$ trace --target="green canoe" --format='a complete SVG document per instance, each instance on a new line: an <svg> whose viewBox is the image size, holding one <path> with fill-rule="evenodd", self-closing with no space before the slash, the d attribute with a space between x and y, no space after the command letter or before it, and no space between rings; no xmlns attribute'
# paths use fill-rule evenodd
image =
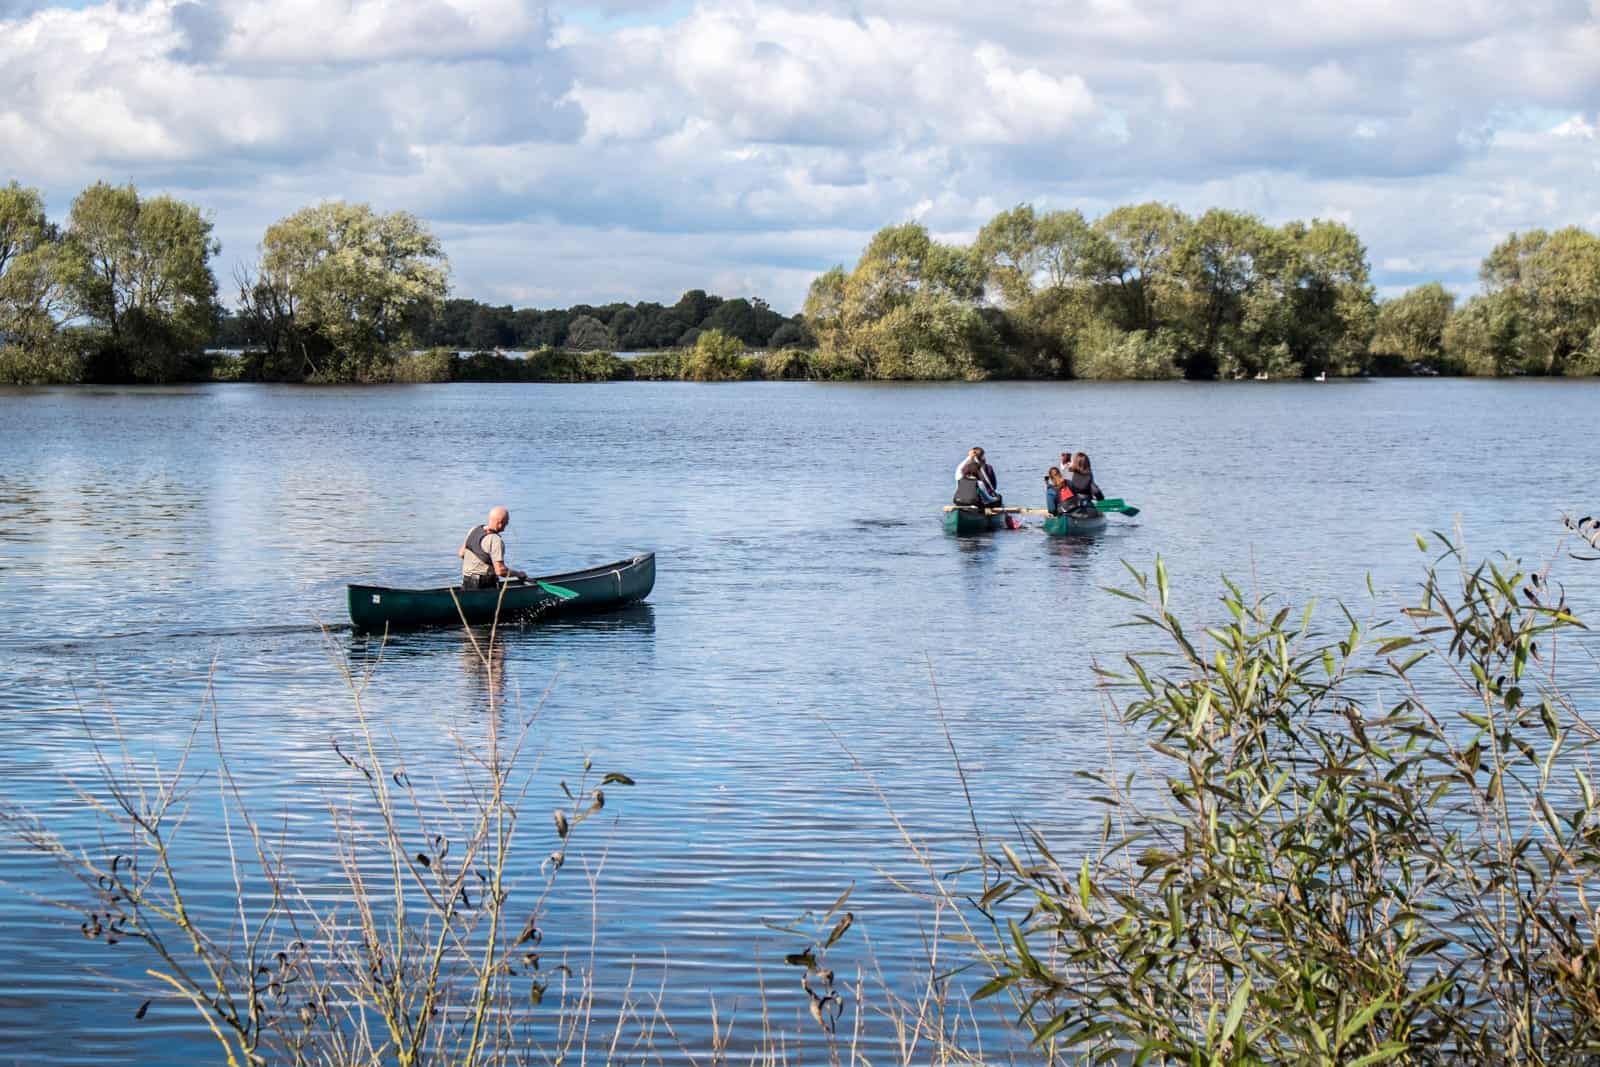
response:
<svg viewBox="0 0 1600 1067"><path fill-rule="evenodd" d="M1046 533L1053 536L1065 536L1094 533L1103 529L1107 523L1105 515L1098 511L1086 508L1045 516L1043 526Z"/></svg>
<svg viewBox="0 0 1600 1067"><path fill-rule="evenodd" d="M400 589L361 585L348 585L348 606L352 624L359 630L378 630L461 624L463 614L469 623L486 623L493 620L498 606L501 623L524 623L551 616L610 610L645 598L652 591L655 575L655 554L647 553L632 558L579 571L538 577L526 583L506 583L502 589L467 590L457 587L426 589ZM539 587L540 581L576 594L568 600Z"/></svg>
<svg viewBox="0 0 1600 1067"><path fill-rule="evenodd" d="M960 535L970 535L1004 528L1004 513L999 510L987 510L974 507L952 507L943 512L943 524L945 532Z"/></svg>

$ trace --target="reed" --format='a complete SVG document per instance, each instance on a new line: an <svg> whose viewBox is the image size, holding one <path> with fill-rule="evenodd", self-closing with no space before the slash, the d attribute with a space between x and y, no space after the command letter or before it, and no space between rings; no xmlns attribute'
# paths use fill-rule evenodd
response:
<svg viewBox="0 0 1600 1067"><path fill-rule="evenodd" d="M235 777L219 711L209 694L175 762L165 767L137 756L113 714L108 735L89 734L98 776L77 791L100 822L93 842L67 841L27 813L0 811L2 828L55 861L81 888L55 904L81 918L81 933L113 953L138 953L145 979L132 988L140 1019L157 1000L189 1007L228 1065L505 1065L531 1063L868 1064L868 1033L880 1027L901 1063L969 1063L954 1035L974 1029L952 1003L936 949L917 996L891 991L869 958L849 976L833 959L858 928L846 889L832 906L773 927L796 940L780 974L763 980L759 1013L741 1013L708 998L702 1016L673 1017L664 992L637 989L637 973L599 975L600 888L608 856L603 833L591 834L637 784L629 774L583 762L568 779L552 781L528 748L547 690L530 710L502 706L495 676L504 661L498 625L467 631L480 667L489 675L480 735L454 735L455 767L427 779L405 757L405 747L367 714L367 696L382 655L359 675L334 651L355 712L356 736L331 740L327 757L343 784L327 799L329 838L315 843L262 815ZM195 842L185 835L185 814L206 789L215 789L224 827L222 842ZM233 899L219 911L215 884L202 888L204 853L224 850ZM558 897L566 914L588 905L588 933L552 922ZM802 1029L774 1004L794 1005L805 1004ZM542 818L535 797L553 789L559 800Z"/></svg>
<svg viewBox="0 0 1600 1067"><path fill-rule="evenodd" d="M1378 606L1367 621L1343 611L1347 631L1325 635L1311 611L1224 585L1222 617L1196 631L1170 610L1167 574L1159 558L1151 575L1130 569L1136 624L1158 649L1131 655L1105 676L1113 723L1137 743L1132 765L1085 776L1104 815L1099 848L1082 857L1060 857L1040 832L986 857L993 881L979 905L1003 931L984 950L994 975L977 996L1009 998L1044 1060L1101 1063L1587 1063L1600 1051L1600 961L1592 880L1600 870L1600 815L1592 784L1599 734L1574 694L1573 676L1592 678L1596 660L1548 564L1534 571L1503 557L1470 564L1453 538L1435 535L1419 598L1395 612Z"/></svg>

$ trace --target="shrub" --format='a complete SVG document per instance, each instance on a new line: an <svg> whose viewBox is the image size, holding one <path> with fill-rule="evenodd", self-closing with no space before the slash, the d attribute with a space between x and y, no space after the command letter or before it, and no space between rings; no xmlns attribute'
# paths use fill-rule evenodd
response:
<svg viewBox="0 0 1600 1067"><path fill-rule="evenodd" d="M1141 329L1123 333L1104 323L1096 323L1080 334L1073 364L1074 373L1080 378L1108 380L1137 379L1158 380L1182 377L1177 340L1169 331L1159 330L1149 333Z"/></svg>
<svg viewBox="0 0 1600 1067"><path fill-rule="evenodd" d="M682 353L674 351L648 354L627 361L625 365L631 377L636 380L658 381L663 380L676 380L680 378L683 359Z"/></svg>
<svg viewBox="0 0 1600 1067"><path fill-rule="evenodd" d="M0 344L0 384L17 385L31 385L75 383L84 380L84 361L67 341L59 336L53 336L41 343L21 344Z"/></svg>
<svg viewBox="0 0 1600 1067"><path fill-rule="evenodd" d="M978 995L1009 992L1050 1054L1100 1062L1222 1063L1587 1062L1600 1043L1600 921L1584 894L1600 868L1600 812L1587 771L1600 739L1556 676L1558 636L1580 625L1547 577L1505 560L1470 565L1447 543L1441 561L1428 569L1419 603L1368 628L1345 611L1348 633L1324 637L1305 613L1225 587L1226 616L1199 633L1170 611L1165 567L1135 575L1141 622L1167 651L1130 654L1111 691L1132 694L1119 720L1140 736L1139 775L1109 770L1085 775L1107 812L1101 846L1078 862L1058 859L1043 834L1033 834L1025 857L1010 849L988 860L987 914L1019 894L1030 904L990 955L995 976Z"/></svg>
<svg viewBox="0 0 1600 1067"><path fill-rule="evenodd" d="M455 354L448 349L435 348L426 351L401 355L395 358L392 373L392 380L397 383L435 383L451 381L454 375Z"/></svg>
<svg viewBox="0 0 1600 1067"><path fill-rule="evenodd" d="M742 380L752 377L755 372L755 361L744 357L744 345L740 340L714 328L700 333L693 347L683 359L680 374L686 380L709 382Z"/></svg>
<svg viewBox="0 0 1600 1067"><path fill-rule="evenodd" d="M816 377L813 366L814 351L800 348L786 348L768 354L763 361L762 376L770 380L801 380Z"/></svg>

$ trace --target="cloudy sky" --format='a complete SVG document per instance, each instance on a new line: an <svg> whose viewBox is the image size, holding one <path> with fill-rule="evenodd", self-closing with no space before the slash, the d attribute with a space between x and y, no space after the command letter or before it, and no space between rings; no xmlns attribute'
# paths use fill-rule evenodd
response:
<svg viewBox="0 0 1600 1067"><path fill-rule="evenodd" d="M1481 255L1511 230L1577 224L1600 229L1600 0L1272 0L1015 0L998 6L963 0L720 0L541 5L510 0L127 0L98 4L0 0L0 176L42 188L56 217L84 184L102 178L173 193L208 207L224 245L218 275L251 258L265 225L302 205L340 197L421 214L445 240L457 295L537 307L623 299L673 300L685 288L767 297L779 310L796 310L814 273L853 258L878 227L915 218L946 237L966 239L994 212L1022 201L1095 213L1152 197L1198 212L1211 205L1253 211L1272 221L1319 216L1350 222L1364 237L1383 293L1433 278L1470 292Z"/></svg>

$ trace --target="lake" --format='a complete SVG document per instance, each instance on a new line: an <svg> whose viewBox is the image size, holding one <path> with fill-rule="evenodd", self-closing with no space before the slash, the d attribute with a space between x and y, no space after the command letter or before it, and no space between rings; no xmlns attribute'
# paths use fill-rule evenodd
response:
<svg viewBox="0 0 1600 1067"><path fill-rule="evenodd" d="M557 894L544 950L587 955L591 915L599 916L594 982L606 1004L630 981L660 997L687 1046L708 1036L712 1001L747 1044L765 1009L800 1063L819 1059L805 996L782 957L803 945L770 927L828 907L848 887L856 926L828 955L838 973L910 981L932 933L927 909L891 882L924 879L887 810L951 869L973 856L972 825L937 710L941 706L987 834L1015 840L1017 822L1041 827L1071 857L1099 828L1075 770L1100 768L1108 750L1093 671L1143 640L1124 628L1132 606L1103 590L1163 556L1181 609L1197 624L1216 618L1220 574L1260 590L1368 609L1367 576L1385 605L1412 594L1425 563L1413 535L1460 524L1471 550L1546 559L1557 546L1560 515L1598 509L1600 381L1433 381L1308 383L664 384L0 389L0 804L32 812L74 841L93 844L75 787L96 783L94 736L171 767L210 692L238 786L254 807L313 841L351 777L331 747L360 735L344 670L370 671L364 712L405 750L408 774L447 782L458 770L452 737L481 730L490 693L471 646L458 631L406 635L385 649L345 628L344 584L437 585L453 580L461 536L497 502L513 513L506 538L511 565L543 574L655 550L659 577L649 603L621 614L506 633L498 702L536 715L528 759L538 761L517 873L530 882L555 840L547 814L587 759L638 781L609 792L584 856L603 866L594 901L576 877ZM136 1021L145 993L121 986L151 962L138 947L91 944L48 899L84 899L39 855L0 843L0 1060L33 1063L214 1063L215 1047L190 1009L159 1002ZM1039 476L1063 448L1088 450L1103 488L1144 510L1089 540L1046 538L1037 527L958 540L939 526L957 462L972 444L986 447L1009 503L1040 505ZM194 791L183 833L203 909L223 909L233 896L214 776ZM1600 564L1564 571L1580 614L1600 590ZM868 1043L890 1042L884 1024L868 1020ZM205 735L196 768L216 763Z"/></svg>

